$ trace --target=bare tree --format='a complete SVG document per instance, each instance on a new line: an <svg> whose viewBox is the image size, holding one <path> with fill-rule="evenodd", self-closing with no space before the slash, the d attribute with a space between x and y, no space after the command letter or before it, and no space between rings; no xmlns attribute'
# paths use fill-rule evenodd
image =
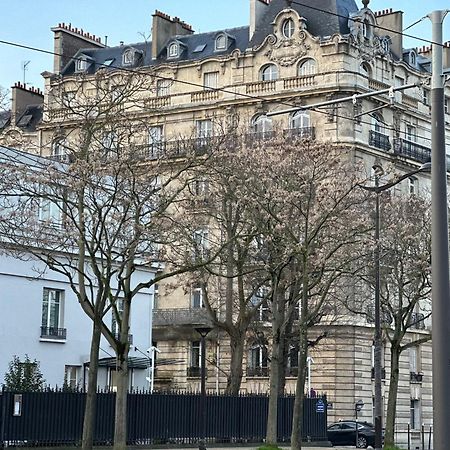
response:
<svg viewBox="0 0 450 450"><path fill-rule="evenodd" d="M380 300L382 311L382 324L384 334L390 345L390 356L391 366L386 421L385 445L394 445L394 437L399 377L399 363L401 354L409 349L413 349L430 340L432 335L426 331L425 322L431 316L430 298L431 290L431 216L429 200L416 196L394 196L384 195L382 199L382 228L380 234L380 245L381 283ZM360 303L367 318L372 322L374 313L373 304L363 301L369 297L363 294ZM374 285L373 272L359 273L368 288L373 289ZM410 333L420 329L425 331L417 334ZM366 266L371 267L370 260ZM366 288L363 292L368 293Z"/></svg>
<svg viewBox="0 0 450 450"><path fill-rule="evenodd" d="M149 144L145 117L140 117L144 104L143 94L151 90L153 85L152 77L145 73L111 73L102 70L95 75L55 83L49 94L49 119L56 121L45 142L50 148L51 159L36 158L13 151L4 152L2 159L3 175L1 183L3 189L1 227L4 249L26 258L30 255L67 279L84 312L93 322L87 397L83 431L83 449L92 448L96 405L97 376L100 336L104 335L115 351L118 370L114 448L123 450L126 446L126 404L128 369L127 365L130 310L133 298L162 279L190 270L200 264L196 261L166 264L166 270L153 276L152 263L164 257L159 246L169 243L176 246L170 235L176 216L168 212L176 197L188 185L184 175L197 161L195 152L189 153L190 142L183 146L184 153L180 155L180 145L175 149ZM103 319L111 310L119 329L113 331ZM138 270L148 273L147 280L134 281ZM172 257L182 252L175 250L170 253Z"/></svg>
<svg viewBox="0 0 450 450"><path fill-rule="evenodd" d="M364 196L357 187L361 171L351 161L349 151L343 148L278 136L271 143L252 147L247 158L249 171L247 175L246 194L256 206L255 212L268 253L268 259L265 267L269 274L272 304L272 345L270 390L267 442L276 443L277 400L280 390L280 371L283 366L286 334L295 309L299 308L297 335L299 354L299 368L296 387L291 443L293 449L301 449L301 430L308 347L312 345L311 329L317 324L330 322L335 313L335 292L343 277L348 275L354 262L360 255L358 249L365 239L368 226L364 210ZM315 338L320 340L324 335Z"/></svg>

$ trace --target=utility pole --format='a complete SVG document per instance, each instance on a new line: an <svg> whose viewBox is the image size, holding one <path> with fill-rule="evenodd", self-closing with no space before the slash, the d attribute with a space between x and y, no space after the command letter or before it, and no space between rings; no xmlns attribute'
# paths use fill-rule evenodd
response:
<svg viewBox="0 0 450 450"><path fill-rule="evenodd" d="M443 21L449 10L436 10L428 15L432 23L432 79L431 102L432 154L431 162L432 166L432 320L432 356L433 388L433 431L434 450L446 450L448 446L448 428L450 424L450 336L449 329L450 319L449 254L448 231L446 153L445 144L444 91L443 56Z"/></svg>

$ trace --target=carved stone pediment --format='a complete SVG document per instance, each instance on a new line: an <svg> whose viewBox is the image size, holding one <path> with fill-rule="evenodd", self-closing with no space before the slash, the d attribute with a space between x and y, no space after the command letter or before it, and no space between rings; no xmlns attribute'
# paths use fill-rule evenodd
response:
<svg viewBox="0 0 450 450"><path fill-rule="evenodd" d="M294 64L301 58L308 54L311 46L305 43L305 39L296 40L292 39L281 39L277 40L274 35L268 40L269 48L265 55L269 60L278 64L281 66L289 66Z"/></svg>

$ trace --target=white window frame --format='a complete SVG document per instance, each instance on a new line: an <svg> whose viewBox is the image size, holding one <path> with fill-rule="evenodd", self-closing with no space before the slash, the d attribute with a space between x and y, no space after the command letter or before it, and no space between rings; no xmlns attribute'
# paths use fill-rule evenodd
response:
<svg viewBox="0 0 450 450"><path fill-rule="evenodd" d="M228 47L228 39L226 35L224 34L220 34L216 37L215 42L215 51L222 51L227 49Z"/></svg>
<svg viewBox="0 0 450 450"><path fill-rule="evenodd" d="M284 37L288 39L290 39L294 36L295 30L295 26L294 22L292 18L287 18L289 19L285 19L282 25L282 32Z"/></svg>
<svg viewBox="0 0 450 450"><path fill-rule="evenodd" d="M374 131L381 134L386 134L385 131L385 124L383 120L383 117L377 114L374 114L372 117L372 127L373 131Z"/></svg>
<svg viewBox="0 0 450 450"><path fill-rule="evenodd" d="M156 83L156 96L159 97L165 97L170 95L171 88L172 84L172 81L168 79L158 79Z"/></svg>
<svg viewBox="0 0 450 450"><path fill-rule="evenodd" d="M211 119L205 119L201 120L197 120L196 123L196 135L198 139L205 139L209 138L213 136L213 123Z"/></svg>
<svg viewBox="0 0 450 450"><path fill-rule="evenodd" d="M201 367L202 345L200 340L196 341L191 341L190 344L190 356L189 354L190 367L194 368L201 368ZM197 354L195 353L198 352Z"/></svg>
<svg viewBox="0 0 450 450"><path fill-rule="evenodd" d="M84 72L87 70L88 66L88 62L86 58L84 58L80 57L76 59L75 64L75 71L78 72Z"/></svg>
<svg viewBox="0 0 450 450"><path fill-rule="evenodd" d="M45 188L39 202L39 220L55 227L61 227L63 222L63 211L64 205L63 200L54 201L49 198L45 198Z"/></svg>
<svg viewBox="0 0 450 450"><path fill-rule="evenodd" d="M191 291L191 308L197 309L202 308L204 308L204 301L203 290L202 286L198 285L193 285Z"/></svg>
<svg viewBox="0 0 450 450"><path fill-rule="evenodd" d="M209 247L208 242L209 230L206 228L201 228L193 231L194 253L195 257L205 258L208 254Z"/></svg>
<svg viewBox="0 0 450 450"><path fill-rule="evenodd" d="M135 60L135 51L131 49L128 49L124 51L122 55L122 64L125 66L130 66L134 64Z"/></svg>
<svg viewBox="0 0 450 450"><path fill-rule="evenodd" d="M154 159L158 158L163 154L164 148L164 129L162 125L155 125L148 128L148 143L150 155L150 158Z"/></svg>
<svg viewBox="0 0 450 450"><path fill-rule="evenodd" d="M264 114L262 114L255 117L252 122L252 127L255 134L263 136L272 133L273 129L273 122L271 118Z"/></svg>
<svg viewBox="0 0 450 450"><path fill-rule="evenodd" d="M41 322L41 326L47 328L61 329L64 328L63 323L64 292L63 290L56 289L44 287L43 290L42 307ZM54 315L52 318L52 308L54 308L57 307L56 318Z"/></svg>
<svg viewBox="0 0 450 450"><path fill-rule="evenodd" d="M270 63L272 64L267 64L262 67L260 71L260 80L263 81L273 81L278 80L279 76L279 72L278 68L276 64Z"/></svg>
<svg viewBox="0 0 450 450"><path fill-rule="evenodd" d="M65 376L64 378L67 385L70 389L77 389L79 386L81 381L80 372L81 366L75 365L65 365Z"/></svg>
<svg viewBox="0 0 450 450"><path fill-rule="evenodd" d="M178 58L180 53L180 47L178 43L174 42L171 42L168 47L167 54L168 58Z"/></svg>
<svg viewBox="0 0 450 450"><path fill-rule="evenodd" d="M409 177L408 180L408 191L410 195L417 195L418 191L418 179L415 177Z"/></svg>
<svg viewBox="0 0 450 450"><path fill-rule="evenodd" d="M308 58L301 60L298 65L297 74L299 76L308 76L315 75L317 72L317 62L312 58Z"/></svg>
<svg viewBox="0 0 450 450"><path fill-rule="evenodd" d="M289 124L291 129L299 129L310 128L311 126L311 120L310 115L308 111L301 110L294 112L290 117Z"/></svg>
<svg viewBox="0 0 450 450"><path fill-rule="evenodd" d="M413 142L417 142L417 129L414 125L410 124L406 124L406 136L408 141Z"/></svg>
<svg viewBox="0 0 450 450"><path fill-rule="evenodd" d="M203 82L205 91L206 90L213 89L217 89L218 85L219 73L219 71L212 71L210 72L205 72L203 76Z"/></svg>

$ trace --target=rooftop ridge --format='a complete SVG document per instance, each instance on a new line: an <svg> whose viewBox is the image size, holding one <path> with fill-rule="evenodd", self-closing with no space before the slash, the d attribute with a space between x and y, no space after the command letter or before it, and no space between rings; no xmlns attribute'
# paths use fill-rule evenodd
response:
<svg viewBox="0 0 450 450"><path fill-rule="evenodd" d="M14 88L18 88L28 92L42 96L44 96L43 92L38 88L32 87L34 86L27 87L26 83L23 83L23 84L19 81L18 81L11 87Z"/></svg>
<svg viewBox="0 0 450 450"><path fill-rule="evenodd" d="M59 23L57 27L52 28L52 31L57 31L55 30L62 29L68 31L86 39L90 40L96 43L101 44L101 38L96 36L96 35L86 32L82 29L78 29L77 27L72 27L71 23L67 24L63 23Z"/></svg>

